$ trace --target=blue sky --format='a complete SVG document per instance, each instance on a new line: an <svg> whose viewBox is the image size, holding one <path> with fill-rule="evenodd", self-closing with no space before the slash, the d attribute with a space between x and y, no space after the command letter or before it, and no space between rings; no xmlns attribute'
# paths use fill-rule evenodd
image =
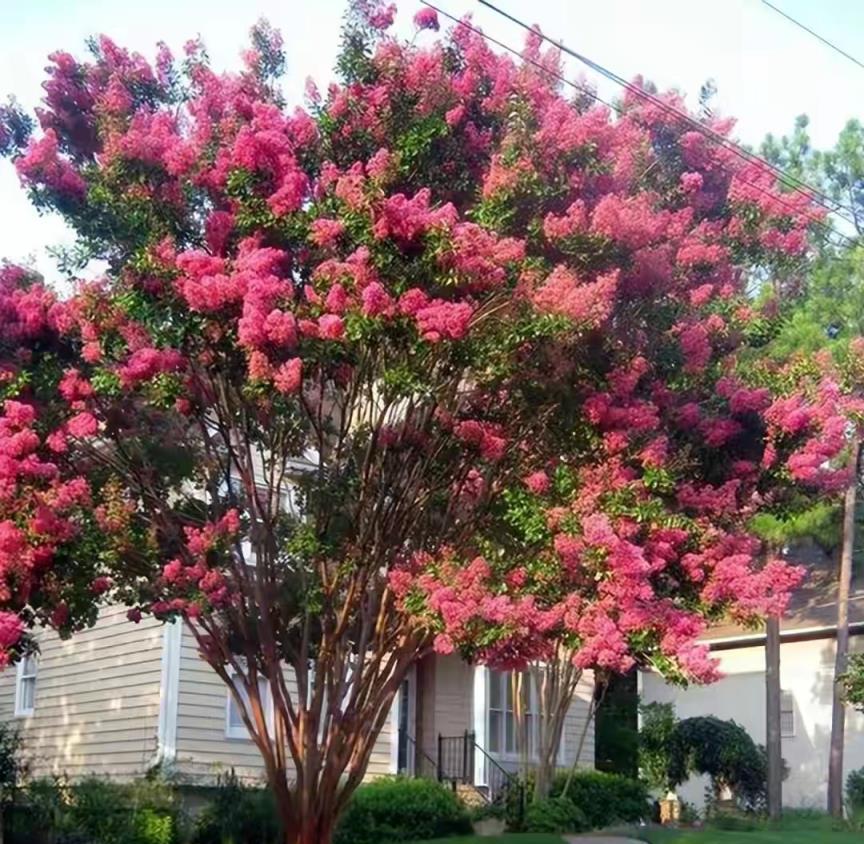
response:
<svg viewBox="0 0 864 844"><path fill-rule="evenodd" d="M738 118L737 136L754 145L769 131L782 135L800 112L810 114L814 144L828 147L849 117L864 117L864 72L754 0L497 0L501 8L541 26L543 30L628 79L640 72L663 88L676 87L695 105L702 82L713 77L718 87L715 110ZM4 48L0 53L0 96L11 92L26 106L38 104L46 55L57 47L81 54L86 36L104 32L120 43L152 57L156 41L165 40L178 52L184 40L201 34L216 68L235 68L250 25L263 16L283 31L288 62L285 86L290 103L300 102L307 75L324 84L330 79L345 0L147 0L124 4L113 0L0 0L4 24ZM33 263L51 280L60 278L44 247L69 242L71 237L59 219L38 216L29 206L9 162L0 162L0 257ZM864 61L864 4L858 0L775 0L775 4ZM457 15L472 11L476 23L494 37L520 47L524 33L472 0L435 0L438 5ZM401 0L398 21L403 32L410 33L410 22L420 0ZM619 93L613 84L603 81L597 89L607 99ZM575 63L568 68L574 77L584 73Z"/></svg>

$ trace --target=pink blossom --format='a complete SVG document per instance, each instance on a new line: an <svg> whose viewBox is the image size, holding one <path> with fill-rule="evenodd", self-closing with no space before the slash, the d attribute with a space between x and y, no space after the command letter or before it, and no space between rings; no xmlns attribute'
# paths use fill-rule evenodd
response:
<svg viewBox="0 0 864 844"><path fill-rule="evenodd" d="M302 360L299 358L293 358L279 367L278 366L274 379L274 383L278 391L287 395L298 391L302 382Z"/></svg>
<svg viewBox="0 0 864 844"><path fill-rule="evenodd" d="M471 305L466 302L453 303L441 300L433 300L419 309L414 313L418 329L425 340L434 343L445 339L450 340L459 340L466 335L474 311Z"/></svg>
<svg viewBox="0 0 864 844"><path fill-rule="evenodd" d="M323 247L328 247L333 245L343 233L345 229L344 223L338 220L326 219L321 218L314 221L311 225L311 234L310 239L317 245Z"/></svg>
<svg viewBox="0 0 864 844"><path fill-rule="evenodd" d="M337 340L341 340L344 336L345 331L343 319L339 316L335 314L324 314L319 319L319 335L322 339Z"/></svg>
<svg viewBox="0 0 864 844"><path fill-rule="evenodd" d="M426 7L418 11L415 15L413 21L416 28L421 29L428 29L438 31L439 27L437 12L433 9Z"/></svg>
<svg viewBox="0 0 864 844"><path fill-rule="evenodd" d="M537 471L524 478L524 482L527 488L533 493L537 495L541 495L548 491L550 484L550 480L547 474L543 471Z"/></svg>
<svg viewBox="0 0 864 844"><path fill-rule="evenodd" d="M93 436L98 432L99 424L96 418L92 413L86 412L81 412L70 418L67 423L67 430L71 436L79 438L85 438Z"/></svg>
<svg viewBox="0 0 864 844"><path fill-rule="evenodd" d="M378 316L388 317L393 315L394 309L394 302L390 296L379 282L373 282L364 288L361 294L362 306L362 311L364 315L373 317Z"/></svg>

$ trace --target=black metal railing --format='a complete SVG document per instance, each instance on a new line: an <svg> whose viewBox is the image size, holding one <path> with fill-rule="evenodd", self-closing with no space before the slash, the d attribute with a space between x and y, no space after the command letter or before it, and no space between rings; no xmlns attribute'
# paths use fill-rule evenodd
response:
<svg viewBox="0 0 864 844"><path fill-rule="evenodd" d="M474 784L474 750L476 746L473 733L466 731L463 735L448 737L439 734L438 739L437 767L439 780L451 783L454 787L458 784Z"/></svg>
<svg viewBox="0 0 864 844"><path fill-rule="evenodd" d="M411 735L406 735L405 738L410 749L411 757L411 762L410 767L412 776L431 779L438 779L438 765L436 760L417 745L416 741Z"/></svg>
<svg viewBox="0 0 864 844"><path fill-rule="evenodd" d="M438 744L437 776L440 781L450 783L455 789L458 784L473 785L480 796L489 803L506 807L510 816L519 818L523 816L526 804L526 792L524 784L514 772L509 771L477 743L475 733L466 731L463 735L447 737L439 735Z"/></svg>
<svg viewBox="0 0 864 844"><path fill-rule="evenodd" d="M524 782L514 773L507 770L493 757L475 742L474 747L475 754L480 753L479 757L482 768L482 778L486 784L481 792L489 803L507 809L507 816L520 823L524 816L527 794Z"/></svg>

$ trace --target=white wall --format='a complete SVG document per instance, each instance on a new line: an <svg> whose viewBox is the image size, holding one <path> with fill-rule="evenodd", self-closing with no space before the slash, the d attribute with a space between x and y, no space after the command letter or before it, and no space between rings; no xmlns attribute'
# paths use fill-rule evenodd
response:
<svg viewBox="0 0 864 844"><path fill-rule="evenodd" d="M795 707L795 736L782 739L783 756L790 770L788 778L783 784L783 801L785 805L824 808L827 800L828 745L830 736L834 641L829 639L800 642L784 642L781 646L781 688L793 695ZM656 674L642 674L642 702L673 702L679 718L707 715L734 720L745 728L757 743L765 744L765 703L764 648L760 646L714 652L725 678L710 686L681 689L667 685ZM864 766L864 716L848 708L847 713L844 776L850 771ZM704 804L705 777L685 783L678 791L682 798L700 806ZM853 637L853 647L861 647L861 637Z"/></svg>

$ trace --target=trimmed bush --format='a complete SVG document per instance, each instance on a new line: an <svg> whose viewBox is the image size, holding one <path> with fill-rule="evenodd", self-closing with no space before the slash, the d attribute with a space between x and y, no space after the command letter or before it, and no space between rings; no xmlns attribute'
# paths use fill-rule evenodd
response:
<svg viewBox="0 0 864 844"><path fill-rule="evenodd" d="M591 828L584 813L571 799L559 797L551 797L533 801L527 809L525 816L524 828L526 832L551 833L576 833L586 831Z"/></svg>
<svg viewBox="0 0 864 844"><path fill-rule="evenodd" d="M635 823L650 817L651 811L647 787L639 781L621 775L595 771L584 771L575 774L566 793L566 798L572 801L584 814L590 828L602 828L618 822ZM555 777L550 792L550 796L557 797L563 795L567 774L562 772Z"/></svg>
<svg viewBox="0 0 864 844"><path fill-rule="evenodd" d="M451 789L431 780L387 777L379 779L359 787L353 796L336 832L334 844L385 844L471 833L470 815Z"/></svg>

